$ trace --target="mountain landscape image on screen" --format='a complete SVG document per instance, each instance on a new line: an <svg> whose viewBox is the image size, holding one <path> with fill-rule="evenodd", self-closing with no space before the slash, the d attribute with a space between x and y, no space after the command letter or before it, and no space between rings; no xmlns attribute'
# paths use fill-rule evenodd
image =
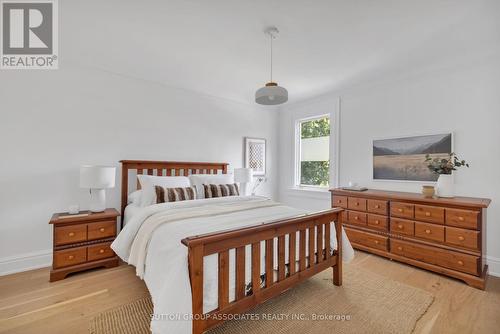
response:
<svg viewBox="0 0 500 334"><path fill-rule="evenodd" d="M377 140L373 140L373 178L381 180L427 181L435 182L439 176L429 171L424 161L427 153L432 157L445 157L452 151L452 133L448 134L441 134L398 138Z"/></svg>

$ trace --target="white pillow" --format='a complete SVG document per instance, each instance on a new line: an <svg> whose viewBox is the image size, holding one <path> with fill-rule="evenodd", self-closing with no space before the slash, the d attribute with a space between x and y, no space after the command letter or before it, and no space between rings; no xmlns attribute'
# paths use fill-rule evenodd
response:
<svg viewBox="0 0 500 334"><path fill-rule="evenodd" d="M127 204L133 204L139 206L140 206L141 202L141 198L143 191L141 190L136 190L128 195L128 200Z"/></svg>
<svg viewBox="0 0 500 334"><path fill-rule="evenodd" d="M183 188L191 186L189 178L184 176L161 176L141 175L137 176L143 191L141 198L140 205L143 207L155 204L156 202L156 197L155 186L160 186L164 188Z"/></svg>
<svg viewBox="0 0 500 334"><path fill-rule="evenodd" d="M195 186L197 194L197 199L204 199L205 197L204 189L203 184L230 184L234 183L234 176L231 174L196 174L188 176L190 181L191 181L191 185Z"/></svg>

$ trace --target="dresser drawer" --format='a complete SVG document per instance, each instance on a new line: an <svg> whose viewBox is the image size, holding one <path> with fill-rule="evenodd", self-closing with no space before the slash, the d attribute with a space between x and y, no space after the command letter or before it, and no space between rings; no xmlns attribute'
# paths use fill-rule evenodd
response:
<svg viewBox="0 0 500 334"><path fill-rule="evenodd" d="M344 228L348 237L351 242L357 244L376 249L384 251L388 251L388 237L378 235L360 231L348 228Z"/></svg>
<svg viewBox="0 0 500 334"><path fill-rule="evenodd" d="M53 262L53 268L58 268L85 263L87 260L87 247L79 247L77 248L73 248L64 250L54 251Z"/></svg>
<svg viewBox="0 0 500 334"><path fill-rule="evenodd" d="M348 223L348 212L347 210L343 210L341 214L343 223Z"/></svg>
<svg viewBox="0 0 500 334"><path fill-rule="evenodd" d="M414 205L400 202L391 202L390 205L390 215L396 217L412 219L414 218Z"/></svg>
<svg viewBox="0 0 500 334"><path fill-rule="evenodd" d="M446 225L471 229L478 229L478 216L479 212L477 211L466 210L454 209L446 209Z"/></svg>
<svg viewBox="0 0 500 334"><path fill-rule="evenodd" d="M367 200L367 210L368 212L382 215L387 215L387 209L388 203L387 201L379 200Z"/></svg>
<svg viewBox="0 0 500 334"><path fill-rule="evenodd" d="M444 242L445 238L445 234L444 227L439 225L426 223L415 222L415 236L427 240L440 242Z"/></svg>
<svg viewBox="0 0 500 334"><path fill-rule="evenodd" d="M391 239L390 246L391 244L391 253L406 257L412 259L456 270L474 275L478 275L479 257L474 256L452 251L446 250L440 248L415 244L399 240Z"/></svg>
<svg viewBox="0 0 500 334"><path fill-rule="evenodd" d="M387 230L388 228L388 217L380 215L371 214L367 214L367 225L370 227L381 230Z"/></svg>
<svg viewBox="0 0 500 334"><path fill-rule="evenodd" d="M335 207L348 208L348 201L347 196L342 196L334 195L332 199L332 207Z"/></svg>
<svg viewBox="0 0 500 334"><path fill-rule="evenodd" d="M352 211L348 211L348 223L351 224L363 226L366 226L367 224L367 214L365 213L358 212Z"/></svg>
<svg viewBox="0 0 500 334"><path fill-rule="evenodd" d="M102 221L104 222L100 222L90 223L88 225L88 240L103 239L101 238L114 237L116 234L116 222L114 221Z"/></svg>
<svg viewBox="0 0 500 334"><path fill-rule="evenodd" d="M397 234L401 234L411 236L415 235L414 234L414 222L409 220L395 218L391 218L390 221L390 231Z"/></svg>
<svg viewBox="0 0 500 334"><path fill-rule="evenodd" d="M78 242L87 241L87 224L78 224L80 225L59 226L55 227L54 234L54 243L56 246L59 245L69 244Z"/></svg>
<svg viewBox="0 0 500 334"><path fill-rule="evenodd" d="M107 243L103 243L90 246L88 246L87 257L88 261L93 261L106 258L112 257L115 255L112 249L110 248L111 242Z"/></svg>
<svg viewBox="0 0 500 334"><path fill-rule="evenodd" d="M446 227L446 243L472 249L477 250L479 245L479 232L475 231L457 228L451 227Z"/></svg>
<svg viewBox="0 0 500 334"><path fill-rule="evenodd" d="M348 208L352 210L365 211L366 211L366 199L353 197L348 197Z"/></svg>
<svg viewBox="0 0 500 334"><path fill-rule="evenodd" d="M422 221L435 223L440 224L444 224L445 218L445 209L440 207L420 205L415 205L415 219Z"/></svg>

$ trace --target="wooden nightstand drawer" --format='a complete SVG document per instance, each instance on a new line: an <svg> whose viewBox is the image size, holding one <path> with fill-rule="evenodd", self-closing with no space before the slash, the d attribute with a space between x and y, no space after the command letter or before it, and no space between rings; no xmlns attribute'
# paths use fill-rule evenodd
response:
<svg viewBox="0 0 500 334"><path fill-rule="evenodd" d="M87 261L87 247L79 247L77 248L73 248L64 250L54 251L53 264L53 268L59 268L84 263Z"/></svg>
<svg viewBox="0 0 500 334"><path fill-rule="evenodd" d="M440 224L444 224L445 216L445 209L440 207L420 205L415 205L415 219L427 222L437 223Z"/></svg>
<svg viewBox="0 0 500 334"><path fill-rule="evenodd" d="M410 219L414 218L414 205L412 204L403 203L399 202L391 202L390 207L390 215L394 217L406 218Z"/></svg>
<svg viewBox="0 0 500 334"><path fill-rule="evenodd" d="M116 234L116 221L105 221L101 222L97 222L88 224L88 240L89 240L101 239L109 237L114 237Z"/></svg>
<svg viewBox="0 0 500 334"><path fill-rule="evenodd" d="M110 249L111 242L107 243L105 243L93 245L88 247L87 257L88 261L93 261L106 258L113 257L115 254L111 248Z"/></svg>
<svg viewBox="0 0 500 334"><path fill-rule="evenodd" d="M465 228L472 229L478 229L479 224L478 220L478 216L479 212L477 211L466 210L454 209L446 209L446 225Z"/></svg>
<svg viewBox="0 0 500 334"><path fill-rule="evenodd" d="M59 226L55 227L54 239L54 243L56 246L61 245L68 244L85 241L87 240L87 224L78 224L80 225Z"/></svg>
<svg viewBox="0 0 500 334"><path fill-rule="evenodd" d="M412 221L402 219L392 218L390 220L390 231L393 233L406 235L411 236L415 235L414 234L414 222Z"/></svg>
<svg viewBox="0 0 500 334"><path fill-rule="evenodd" d="M444 242L444 226L441 226L434 224L415 222L415 236L424 239L440 242Z"/></svg>

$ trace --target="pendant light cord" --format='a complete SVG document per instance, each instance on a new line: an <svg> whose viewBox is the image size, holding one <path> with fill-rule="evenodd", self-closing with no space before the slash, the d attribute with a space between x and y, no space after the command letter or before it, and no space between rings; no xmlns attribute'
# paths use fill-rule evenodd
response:
<svg viewBox="0 0 500 334"><path fill-rule="evenodd" d="M273 36L272 34L268 34L270 35L271 44L271 48L270 57L271 55L270 64L270 82L274 81L273 80L272 74L273 72Z"/></svg>

